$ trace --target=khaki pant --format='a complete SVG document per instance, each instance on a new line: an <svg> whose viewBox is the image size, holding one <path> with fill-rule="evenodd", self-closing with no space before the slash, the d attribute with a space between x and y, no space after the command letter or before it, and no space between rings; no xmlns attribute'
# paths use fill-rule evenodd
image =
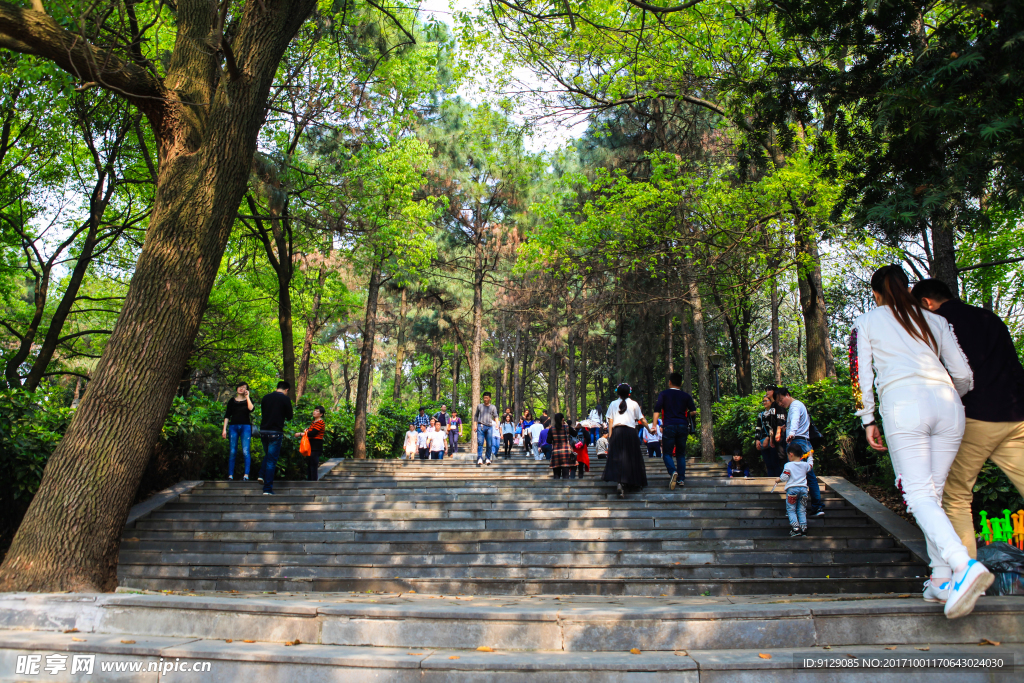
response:
<svg viewBox="0 0 1024 683"><path fill-rule="evenodd" d="M941 504L954 528L972 558L976 558L976 543L972 512L973 488L980 472L986 461L990 460L1003 471L1018 490L1024 495L1024 422L986 422L967 418L964 435L946 481ZM1001 515L1002 511L989 510L992 515Z"/></svg>

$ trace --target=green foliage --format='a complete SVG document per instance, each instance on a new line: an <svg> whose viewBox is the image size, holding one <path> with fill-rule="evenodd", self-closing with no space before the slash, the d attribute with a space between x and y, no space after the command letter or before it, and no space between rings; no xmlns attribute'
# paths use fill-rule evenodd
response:
<svg viewBox="0 0 1024 683"><path fill-rule="evenodd" d="M974 487L973 510L977 511L986 510L992 515L1001 515L1004 509L1008 509L1014 512L1024 507L1024 498L1001 469L991 462L987 461L980 472Z"/></svg>

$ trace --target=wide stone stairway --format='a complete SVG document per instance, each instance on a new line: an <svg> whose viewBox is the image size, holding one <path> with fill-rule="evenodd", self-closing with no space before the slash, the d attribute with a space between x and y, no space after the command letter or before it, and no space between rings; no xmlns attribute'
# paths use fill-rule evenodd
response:
<svg viewBox="0 0 1024 683"><path fill-rule="evenodd" d="M808 538L790 538L781 487L773 493L770 479L725 479L722 466L690 463L686 485L668 491L668 478L661 460L648 459L649 487L620 501L612 487L600 480L603 460L582 480L553 480L545 463L513 458L482 468L464 461L345 461L319 482L278 482L273 497L262 495L259 482L208 482L138 521L124 533L120 562L121 586L152 589L270 591L410 591L437 593L542 594L711 595L916 592L928 570L869 518L825 486L826 515L810 518Z"/></svg>
<svg viewBox="0 0 1024 683"><path fill-rule="evenodd" d="M186 681L454 683L576 683L748 681L1019 682L1024 669L1024 598L984 596L971 616L948 622L940 605L925 603L919 593L927 569L921 560L922 542L912 527L843 479L823 478L826 515L810 519L809 537L790 539L782 495L768 479L726 479L720 465L689 464L686 485L669 492L662 462L647 459L650 486L621 500L600 480L601 460L583 480L553 481L545 464L519 458L480 468L467 461L343 461L318 483L278 481L275 496L263 496L257 482L186 483L135 514L124 532L119 572L121 586L115 594L0 594L0 681ZM94 657L94 673L41 670L53 658Z"/></svg>

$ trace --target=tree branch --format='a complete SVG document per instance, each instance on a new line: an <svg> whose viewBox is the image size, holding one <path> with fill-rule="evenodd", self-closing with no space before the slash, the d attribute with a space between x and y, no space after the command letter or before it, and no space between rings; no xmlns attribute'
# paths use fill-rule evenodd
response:
<svg viewBox="0 0 1024 683"><path fill-rule="evenodd" d="M39 56L54 62L57 66L76 77L82 83L95 82L102 87L125 97L145 113L155 127L159 128L163 116L167 93L163 85L141 66L123 60L109 50L103 50L89 43L82 37L64 29L52 18L43 12L21 8L0 0L0 46L17 52Z"/></svg>
<svg viewBox="0 0 1024 683"><path fill-rule="evenodd" d="M1018 257L1016 258L1012 258L994 261L963 267L958 267L956 272L960 273L980 268L1020 262L1024 261L1024 257Z"/></svg>

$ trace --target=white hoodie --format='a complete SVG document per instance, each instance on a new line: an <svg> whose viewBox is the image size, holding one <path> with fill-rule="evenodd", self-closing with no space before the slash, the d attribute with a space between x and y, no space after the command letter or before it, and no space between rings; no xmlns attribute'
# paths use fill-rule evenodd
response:
<svg viewBox="0 0 1024 683"><path fill-rule="evenodd" d="M966 357L960 348L951 325L942 317L926 310L922 311L938 346L937 352L924 342L908 333L898 321L888 306L881 306L858 317L855 322L857 371L863 406L855 412L866 425L874 420L874 402L873 385L877 387L880 399L884 399L885 391L896 386L934 384L954 387L961 397L973 388L973 374Z"/></svg>

